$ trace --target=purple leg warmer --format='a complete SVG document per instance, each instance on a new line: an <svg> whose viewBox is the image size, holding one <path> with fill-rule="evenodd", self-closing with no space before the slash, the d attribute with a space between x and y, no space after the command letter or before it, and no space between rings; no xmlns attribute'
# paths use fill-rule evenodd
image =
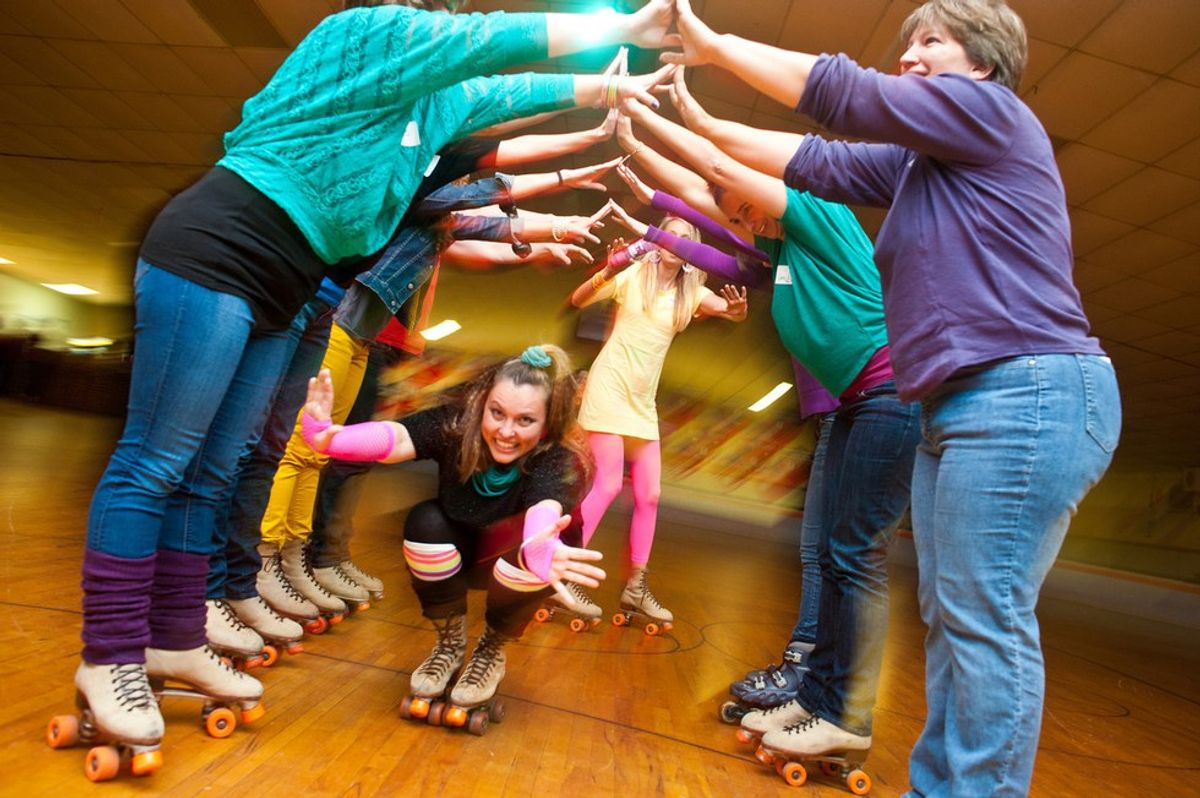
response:
<svg viewBox="0 0 1200 798"><path fill-rule="evenodd" d="M170 650L186 650L203 646L207 641L205 627L207 610L205 602L209 559L207 555L183 553L161 548L157 554L157 562L154 574L149 621L151 647Z"/></svg>
<svg viewBox="0 0 1200 798"><path fill-rule="evenodd" d="M145 662L144 649L149 645L151 636L149 620L152 587L155 573L155 555L142 558L125 558L113 556L90 548L85 548L82 573L83 605L83 660L92 664L124 664Z"/></svg>

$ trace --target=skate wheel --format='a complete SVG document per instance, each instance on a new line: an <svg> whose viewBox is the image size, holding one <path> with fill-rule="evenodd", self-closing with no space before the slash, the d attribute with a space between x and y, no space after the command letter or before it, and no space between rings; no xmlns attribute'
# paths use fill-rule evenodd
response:
<svg viewBox="0 0 1200 798"><path fill-rule="evenodd" d="M760 763L769 767L773 766L775 763L775 758L773 755L760 745L757 748L755 752L755 757Z"/></svg>
<svg viewBox="0 0 1200 798"><path fill-rule="evenodd" d="M756 736L748 730L744 728L740 728L735 732L735 736L738 742L746 745L750 745L756 743Z"/></svg>
<svg viewBox="0 0 1200 798"><path fill-rule="evenodd" d="M239 669L246 670L261 667L265 667L265 658L261 656L254 656L246 659L244 662L244 667Z"/></svg>
<svg viewBox="0 0 1200 798"><path fill-rule="evenodd" d="M319 617L306 623L303 627L306 632L315 635L319 635L328 630L330 624L324 616Z"/></svg>
<svg viewBox="0 0 1200 798"><path fill-rule="evenodd" d="M459 727L466 725L468 718L467 711L461 707L456 706L452 706L447 709L443 720L446 726Z"/></svg>
<svg viewBox="0 0 1200 798"><path fill-rule="evenodd" d="M426 719L428 723L433 726L438 727L443 726L447 707L445 703L441 701L435 701L428 707Z"/></svg>
<svg viewBox="0 0 1200 798"><path fill-rule="evenodd" d="M569 626L572 631L576 633L580 633L584 631L588 628L588 624L583 619L577 618L573 618L570 622Z"/></svg>
<svg viewBox="0 0 1200 798"><path fill-rule="evenodd" d="M357 607L357 611L362 612L369 610L371 606L370 602L360 602Z"/></svg>
<svg viewBox="0 0 1200 798"><path fill-rule="evenodd" d="M615 626L624 626L629 624L629 617L623 613L617 613L612 616L612 624Z"/></svg>
<svg viewBox="0 0 1200 798"><path fill-rule="evenodd" d="M339 625L342 621L345 614L339 613L331 616L328 620L330 626Z"/></svg>
<svg viewBox="0 0 1200 798"><path fill-rule="evenodd" d="M551 614L549 610L543 607L537 609L534 615L535 620L540 623L544 623L550 620Z"/></svg>
<svg viewBox="0 0 1200 798"><path fill-rule="evenodd" d="M239 669L231 658L227 656L221 656L220 661L224 667L234 670L239 670Z"/></svg>
<svg viewBox="0 0 1200 798"><path fill-rule="evenodd" d="M140 776L147 775L161 769L163 762L163 757L160 749L152 749L154 750L140 751L134 754L131 759L131 771L133 775Z"/></svg>
<svg viewBox="0 0 1200 798"><path fill-rule="evenodd" d="M592 619L590 623L591 627L594 628L598 626L601 622L601 619L598 617Z"/></svg>
<svg viewBox="0 0 1200 798"><path fill-rule="evenodd" d="M719 710L719 717L722 722L731 724L735 723L739 723L744 714L739 703L735 701L724 701Z"/></svg>
<svg viewBox="0 0 1200 798"><path fill-rule="evenodd" d="M265 715L265 707L260 701L249 708L243 708L241 711L241 722L244 724L251 724Z"/></svg>
<svg viewBox="0 0 1200 798"><path fill-rule="evenodd" d="M785 781L791 786L798 787L803 785L807 780L807 772L803 765L794 761L783 766L781 774Z"/></svg>
<svg viewBox="0 0 1200 798"><path fill-rule="evenodd" d="M673 622L667 621L662 623L662 628L661 626L663 632L670 632L673 628Z"/></svg>
<svg viewBox="0 0 1200 798"><path fill-rule="evenodd" d="M236 728L237 721L233 711L226 707L219 707L211 711L205 719L205 729L211 737L220 739L230 736Z"/></svg>
<svg viewBox="0 0 1200 798"><path fill-rule="evenodd" d="M644 633L648 636L656 636L660 633L660 628L658 624L652 622L645 625L644 629Z"/></svg>
<svg viewBox="0 0 1200 798"><path fill-rule="evenodd" d="M415 718L422 719L426 718L430 715L431 705L427 699L419 698L413 698L410 707L410 714Z"/></svg>
<svg viewBox="0 0 1200 798"><path fill-rule="evenodd" d="M489 707L489 716L492 723L502 723L507 714L506 705L502 702L496 701Z"/></svg>
<svg viewBox="0 0 1200 798"><path fill-rule="evenodd" d="M833 778L840 776L841 769L836 762L822 761L818 763L820 771L824 776Z"/></svg>
<svg viewBox="0 0 1200 798"><path fill-rule="evenodd" d="M868 774L860 769L856 769L847 775L846 780L846 784L852 793L860 796L868 794L872 785L872 781Z"/></svg>
<svg viewBox="0 0 1200 798"><path fill-rule="evenodd" d="M290 655L295 655L304 652L303 644L297 642L288 646L285 650Z"/></svg>
<svg viewBox="0 0 1200 798"><path fill-rule="evenodd" d="M470 733L479 736L483 736L487 731L489 724L489 713L485 710L479 710L470 714L469 721L466 727Z"/></svg>
<svg viewBox="0 0 1200 798"><path fill-rule="evenodd" d="M93 748L89 751L85 760L85 774L90 781L96 782L110 780L118 774L120 767L120 754L116 746L99 746Z"/></svg>
<svg viewBox="0 0 1200 798"><path fill-rule="evenodd" d="M78 741L79 735L79 718L74 715L62 715L52 717L47 727L46 740L49 747L56 749L70 747Z"/></svg>
<svg viewBox="0 0 1200 798"><path fill-rule="evenodd" d="M263 667L272 667L278 660L280 655L278 649L274 646L269 644L264 646L261 663Z"/></svg>

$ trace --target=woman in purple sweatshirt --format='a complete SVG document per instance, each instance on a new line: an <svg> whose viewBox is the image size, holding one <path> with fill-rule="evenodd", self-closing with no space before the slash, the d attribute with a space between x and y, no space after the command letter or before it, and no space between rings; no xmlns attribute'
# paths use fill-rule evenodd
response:
<svg viewBox="0 0 1200 798"><path fill-rule="evenodd" d="M1077 505L1106 471L1119 437L1120 408L1114 369L1093 336L1071 277L1073 261L1064 191L1048 135L1015 91L1027 56L1024 25L1001 0L933 0L915 10L903 25L899 76L862 68L845 56L800 54L713 32L693 15L688 0L676 0L682 53L663 55L670 63L719 65L833 132L862 140L852 143L806 135L798 147L781 134L736 141L698 120L700 131L732 155L828 200L890 208L876 242L893 363L901 398L921 401L923 437L913 477L913 521L920 574L919 598L926 636L926 725L910 759L911 796L1014 796L1028 793L1039 733L1044 691L1044 666L1034 608Z"/></svg>

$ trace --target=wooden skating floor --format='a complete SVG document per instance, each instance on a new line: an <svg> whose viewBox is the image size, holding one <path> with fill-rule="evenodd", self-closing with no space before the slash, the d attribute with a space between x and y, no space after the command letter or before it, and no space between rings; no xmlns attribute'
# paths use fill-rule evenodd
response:
<svg viewBox="0 0 1200 798"><path fill-rule="evenodd" d="M43 741L46 720L73 707L72 675L78 661L80 618L79 568L87 504L119 429L116 420L40 408L5 400L0 405L6 452L0 470L0 727L0 795L202 795L376 795L643 796L850 795L844 786L815 775L799 791L756 762L716 715L731 679L775 657L794 619L799 592L794 547L663 522L656 541L651 585L678 619L673 633L656 639L606 623L589 633L574 634L561 617L531 628L509 651L508 674L501 687L509 717L482 737L401 720L396 713L413 667L426 655L434 637L406 583L396 512L378 508L402 506L418 478L397 470L371 474L373 495L360 509L355 559L387 582L387 598L321 636L305 638L305 652L258 674L266 684L266 717L226 739L210 739L200 727L198 705L177 699L166 700L165 767L151 777L91 786L83 779L83 749L50 750ZM1032 794L1040 796L1159 796L1195 794L1200 760L1200 642L1191 630L1047 599L1040 610L1048 670L1048 697ZM915 571L894 566L891 621L868 770L877 796L898 796L907 786L907 757L924 717L921 625L915 603ZM620 555L621 519L613 517L597 536L611 571ZM615 604L620 586L613 578L596 593L607 608ZM481 628L481 595L472 595L472 637Z"/></svg>

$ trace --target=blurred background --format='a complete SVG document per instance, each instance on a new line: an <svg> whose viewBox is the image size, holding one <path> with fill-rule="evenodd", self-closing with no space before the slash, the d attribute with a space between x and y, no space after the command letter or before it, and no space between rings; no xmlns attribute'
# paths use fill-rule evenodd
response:
<svg viewBox="0 0 1200 798"><path fill-rule="evenodd" d="M114 416L124 413L132 335L131 276L141 234L159 209L221 156L221 134L238 124L241 103L260 88L291 49L322 17L341 7L335 0L0 0L0 395L4 401L31 402ZM1200 81L1200 2L1186 0L1010 0L1030 30L1030 62L1019 93L1044 122L1056 149L1073 221L1076 279L1096 333L1114 359L1122 386L1126 426L1113 468L1084 504L1066 540L1064 561L1200 584ZM794 393L756 414L747 407L793 375L770 319L767 294L752 294L749 320L745 324L697 323L678 338L667 360L659 401L664 430L664 510L752 536L793 538L808 468L812 432L799 423ZM491 358L541 340L560 343L586 367L599 348L604 319L581 321L564 300L587 273L576 267L548 272L525 268L487 274L443 270L431 321L456 320L462 329L429 345L425 359L390 374L386 408L403 411ZM899 52L896 31L917 2L904 0L693 0L693 6L714 29L800 50L846 52L863 64L892 72ZM693 91L712 113L764 128L808 132L805 120L718 70L704 67L688 75ZM593 11L616 3L475 0L471 11ZM573 192L528 205L533 210L589 214L606 201L600 192ZM529 66L538 71L595 72L613 55L611 50ZM583 110L560 116L532 132L579 130L600 124L601 112ZM612 142L553 166L585 165L618 153ZM611 194L633 212L636 204L615 174L607 180ZM877 210L854 209L872 236L883 217ZM653 69L657 55L633 51L632 71Z"/></svg>

